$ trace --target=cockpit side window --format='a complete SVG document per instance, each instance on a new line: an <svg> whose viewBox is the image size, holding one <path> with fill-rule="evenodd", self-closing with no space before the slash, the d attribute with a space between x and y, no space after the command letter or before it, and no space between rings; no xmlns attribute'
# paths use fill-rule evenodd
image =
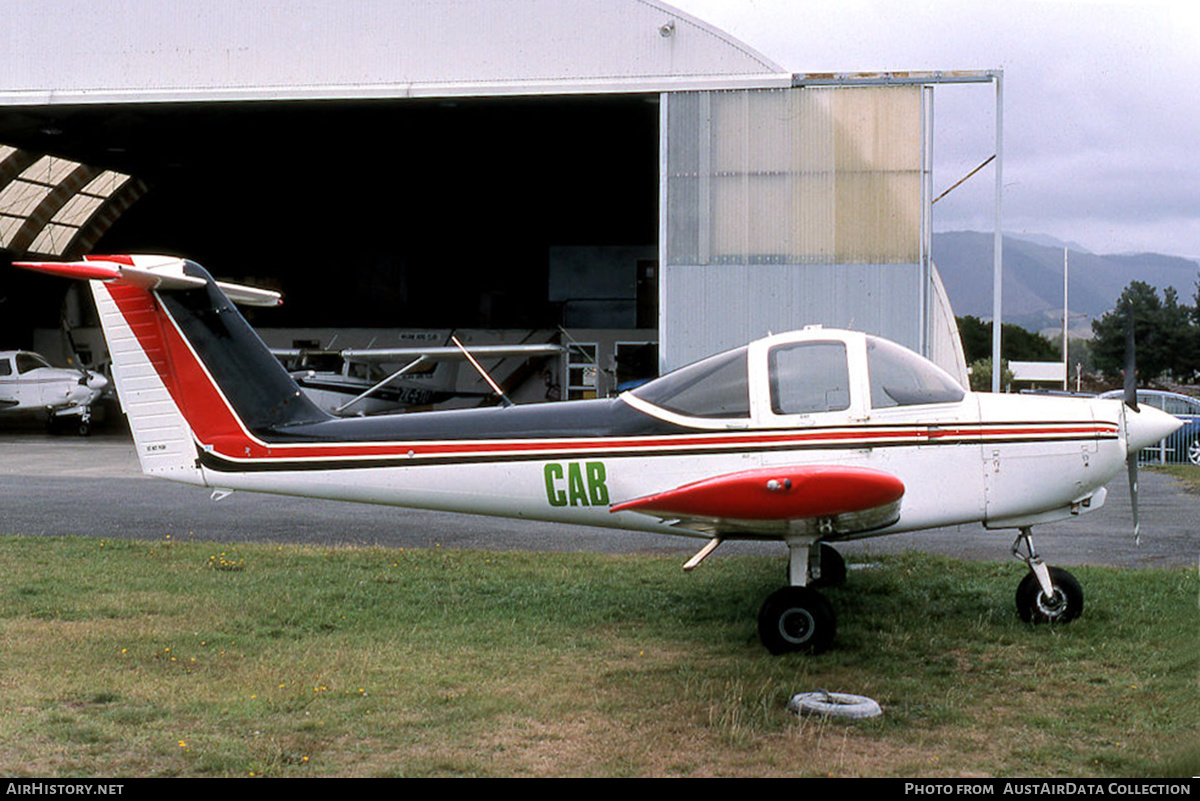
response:
<svg viewBox="0 0 1200 801"><path fill-rule="evenodd" d="M774 348L769 352L768 363L772 411L778 415L819 413L846 410L850 404L848 363L845 344L841 342L801 342Z"/></svg>
<svg viewBox="0 0 1200 801"><path fill-rule="evenodd" d="M16 359L17 372L23 374L32 370L42 368L47 368L51 366L43 359L35 354L22 352L17 354Z"/></svg>
<svg viewBox="0 0 1200 801"><path fill-rule="evenodd" d="M964 390L943 370L915 353L889 341L868 337L867 349L872 405L876 409L910 405L958 402L964 397Z"/></svg>
<svg viewBox="0 0 1200 801"><path fill-rule="evenodd" d="M749 418L749 390L747 349L743 348L716 355L676 370L632 391L635 397L675 413L697 417L722 418Z"/></svg>

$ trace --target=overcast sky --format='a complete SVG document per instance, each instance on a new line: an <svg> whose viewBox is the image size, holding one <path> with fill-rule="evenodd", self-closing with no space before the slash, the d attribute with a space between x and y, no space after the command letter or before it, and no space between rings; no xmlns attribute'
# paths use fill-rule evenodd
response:
<svg viewBox="0 0 1200 801"><path fill-rule="evenodd" d="M1005 230L1050 235L1102 254L1144 250L1200 258L1200 3L1195 0L995 0L989 3L942 0L839 0L835 3L803 0L668 0L672 5L721 28L793 72L1004 69L1003 217ZM943 191L994 152L994 88L983 85L938 88L935 97L935 194ZM987 169L935 206L935 230L993 230L994 173Z"/></svg>

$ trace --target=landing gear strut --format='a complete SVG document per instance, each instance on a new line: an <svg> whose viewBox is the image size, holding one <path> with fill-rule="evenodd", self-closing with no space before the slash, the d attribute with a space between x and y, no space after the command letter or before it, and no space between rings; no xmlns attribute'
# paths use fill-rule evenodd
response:
<svg viewBox="0 0 1200 801"><path fill-rule="evenodd" d="M65 430L72 429L81 436L89 436L92 428L90 407L84 407L82 411L78 413L72 412L68 414L57 415L50 411L46 419L47 433L57 434Z"/></svg>
<svg viewBox="0 0 1200 801"><path fill-rule="evenodd" d="M769 596L760 609L758 620L760 638L766 648L775 655L794 652L820 653L828 649L836 635L836 619L830 604L813 586L830 586L845 581L845 564L840 555L830 546L808 539L788 541L790 554L789 573L790 586L783 587Z"/></svg>
<svg viewBox="0 0 1200 801"><path fill-rule="evenodd" d="M1026 527L1021 529L1012 549L1013 555L1027 564L1031 571L1021 580L1016 593L1016 602L1018 613L1023 621L1035 623L1067 623L1078 617L1082 611L1084 601L1082 589L1077 580L1065 569L1046 566L1034 549L1030 529Z"/></svg>

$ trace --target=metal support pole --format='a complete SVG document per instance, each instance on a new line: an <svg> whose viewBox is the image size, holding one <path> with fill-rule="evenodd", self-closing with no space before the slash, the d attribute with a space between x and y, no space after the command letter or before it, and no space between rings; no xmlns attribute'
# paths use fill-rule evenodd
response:
<svg viewBox="0 0 1200 801"><path fill-rule="evenodd" d="M1001 355L1002 303L1002 199L1003 177L1003 73L998 69L994 74L996 93L996 119L995 146L996 158L995 181L994 265L992 355L992 392L996 393L1000 392L1002 368Z"/></svg>
<svg viewBox="0 0 1200 801"><path fill-rule="evenodd" d="M1068 303L1069 274L1068 248L1064 246L1064 296L1062 338L1063 367L1064 371L1063 386L1064 391L1069 391L1069 375L1068 368L1069 364L1068 339L1069 301Z"/></svg>

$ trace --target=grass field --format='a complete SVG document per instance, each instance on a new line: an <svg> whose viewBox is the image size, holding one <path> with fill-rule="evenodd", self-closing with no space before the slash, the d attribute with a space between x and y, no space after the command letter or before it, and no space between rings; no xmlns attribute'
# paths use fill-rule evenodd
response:
<svg viewBox="0 0 1200 801"><path fill-rule="evenodd" d="M853 566L847 586L827 592L840 618L836 648L818 657L770 657L757 641L754 622L759 602L783 580L778 559L717 557L687 575L676 560L650 557L246 546L222 548L201 542L3 538L0 549L5 568L0 594L0 774L11 777L254 776L1065 776L1191 776L1200 771L1196 571L1075 570L1088 598L1083 618L1063 628L1028 627L1013 612L1013 593L1024 568L1016 563L971 563L913 555ZM798 718L785 709L791 695L817 688L870 695L885 707L883 717L855 722Z"/></svg>
<svg viewBox="0 0 1200 801"><path fill-rule="evenodd" d="M1200 468L1192 465L1156 465L1146 468L1170 475L1190 492L1200 492Z"/></svg>

